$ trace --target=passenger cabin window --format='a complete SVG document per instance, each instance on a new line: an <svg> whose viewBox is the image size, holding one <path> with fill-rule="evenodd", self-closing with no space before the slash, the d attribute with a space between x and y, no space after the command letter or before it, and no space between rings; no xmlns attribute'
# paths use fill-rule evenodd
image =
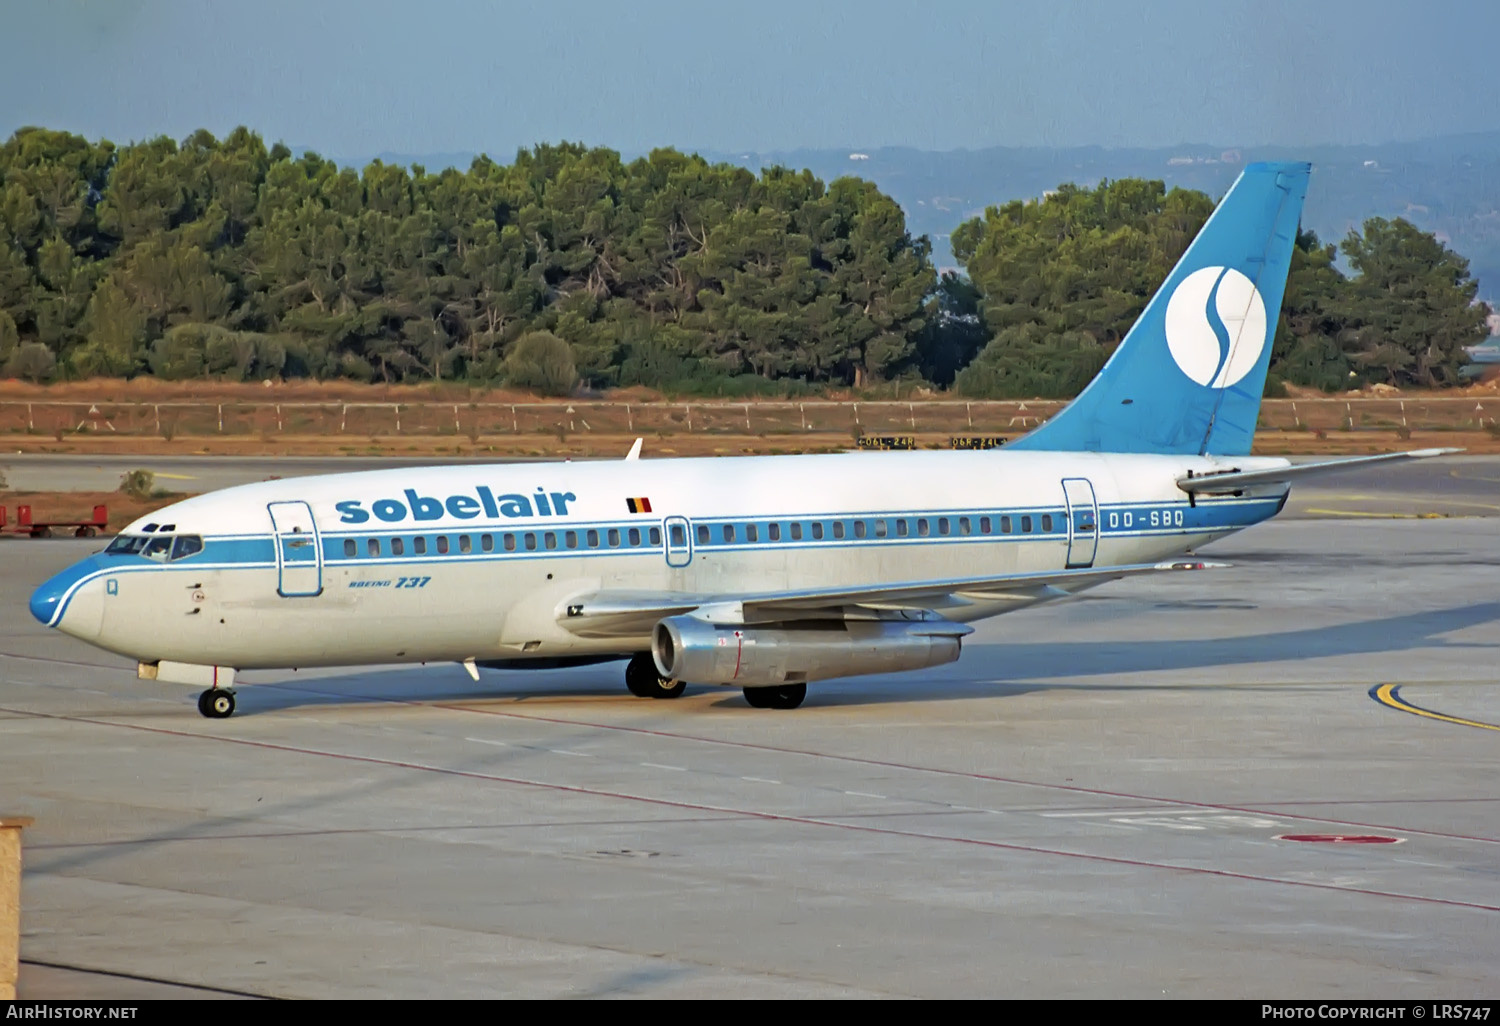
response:
<svg viewBox="0 0 1500 1026"><path fill-rule="evenodd" d="M709 544L710 536L709 528L705 525L699 524L696 529L697 539L699 545Z"/></svg>
<svg viewBox="0 0 1500 1026"><path fill-rule="evenodd" d="M577 549L577 533L574 531L567 531L564 536L565 548L572 549Z"/></svg>
<svg viewBox="0 0 1500 1026"><path fill-rule="evenodd" d="M607 533L607 541L610 548L619 548L621 541L619 529L609 529Z"/></svg>
<svg viewBox="0 0 1500 1026"><path fill-rule="evenodd" d="M736 539L736 530L734 525L727 524L723 526L723 536L725 544L733 544Z"/></svg>
<svg viewBox="0 0 1500 1026"><path fill-rule="evenodd" d="M349 558L353 558L357 556L357 544L354 539L344 539L344 555Z"/></svg>
<svg viewBox="0 0 1500 1026"><path fill-rule="evenodd" d="M436 552L439 554L447 554L449 550L449 540L447 536L438 536L436 539Z"/></svg>
<svg viewBox="0 0 1500 1026"><path fill-rule="evenodd" d="M1000 517L1000 527L1001 533L1006 534L1012 533L1012 520L1010 516L1006 515Z"/></svg>
<svg viewBox="0 0 1500 1026"><path fill-rule="evenodd" d="M661 532L659 527L652 526L649 530L649 544L653 546L661 546Z"/></svg>
<svg viewBox="0 0 1500 1026"><path fill-rule="evenodd" d="M681 547L686 545L686 533L682 525L674 523L670 526L669 533L670 543L675 547Z"/></svg>
<svg viewBox="0 0 1500 1026"><path fill-rule="evenodd" d="M470 536L462 534L459 538L459 549L460 553L470 553L472 549Z"/></svg>
<svg viewBox="0 0 1500 1026"><path fill-rule="evenodd" d="M745 529L746 541L753 543L758 542L758 528L756 524L746 524Z"/></svg>
<svg viewBox="0 0 1500 1026"><path fill-rule="evenodd" d="M813 522L811 525L811 537L815 540L821 540L824 535L824 528L822 522Z"/></svg>
<svg viewBox="0 0 1500 1026"><path fill-rule="evenodd" d="M485 552L492 552L494 549L494 537L488 533L481 536L481 549Z"/></svg>
<svg viewBox="0 0 1500 1026"><path fill-rule="evenodd" d="M958 523L959 529L958 533L961 535L968 535L972 534L971 521L969 517L960 517Z"/></svg>
<svg viewBox="0 0 1500 1026"><path fill-rule="evenodd" d="M373 557L377 557L381 555L381 546L378 538L369 538L367 541L367 554Z"/></svg>
<svg viewBox="0 0 1500 1026"><path fill-rule="evenodd" d="M855 521L853 525L853 533L855 538L860 539L865 538L867 534L867 527L866 522L862 521Z"/></svg>
<svg viewBox="0 0 1500 1026"><path fill-rule="evenodd" d="M924 518L917 519L917 536L926 537L930 535L930 529L929 522Z"/></svg>
<svg viewBox="0 0 1500 1026"><path fill-rule="evenodd" d="M781 536L781 525L778 523L771 523L767 525L767 532L768 540L772 542L776 542L780 540Z"/></svg>
<svg viewBox="0 0 1500 1026"><path fill-rule="evenodd" d="M803 536L802 524L799 522L793 522L790 526L790 539L796 541L800 541Z"/></svg>
<svg viewBox="0 0 1500 1026"><path fill-rule="evenodd" d="M557 538L555 532L544 532L544 544L546 549L554 551L557 547Z"/></svg>
<svg viewBox="0 0 1500 1026"><path fill-rule="evenodd" d="M832 536L836 539L843 539L845 535L845 524L841 521L835 521L832 525Z"/></svg>
<svg viewBox="0 0 1500 1026"><path fill-rule="evenodd" d="M1021 517L1021 533L1031 533L1032 529L1032 517L1028 515Z"/></svg>
<svg viewBox="0 0 1500 1026"><path fill-rule="evenodd" d="M422 555L426 554L427 548L426 539L424 535L413 538L412 543L413 552L418 555Z"/></svg>
<svg viewBox="0 0 1500 1026"><path fill-rule="evenodd" d="M1049 514L1044 514L1041 519L1041 530L1044 532L1053 532L1053 517Z"/></svg>
<svg viewBox="0 0 1500 1026"><path fill-rule="evenodd" d="M950 526L949 519L945 517L938 519L938 530L939 534L945 536L950 533Z"/></svg>
<svg viewBox="0 0 1500 1026"><path fill-rule="evenodd" d="M505 551L515 551L516 547L516 535L508 533L503 536L503 547Z"/></svg>
<svg viewBox="0 0 1500 1026"><path fill-rule="evenodd" d="M537 540L535 534L529 532L524 534L524 546L527 551L535 551L537 547Z"/></svg>
<svg viewBox="0 0 1500 1026"><path fill-rule="evenodd" d="M391 538L390 545L390 551L392 555L400 556L404 554L404 542L402 538Z"/></svg>
<svg viewBox="0 0 1500 1026"><path fill-rule="evenodd" d="M597 548L599 545L599 534L597 530L588 530L586 533L586 543L588 548Z"/></svg>
<svg viewBox="0 0 1500 1026"><path fill-rule="evenodd" d="M898 537L907 537L909 529L907 520L899 518L896 522L896 533Z"/></svg>
<svg viewBox="0 0 1500 1026"><path fill-rule="evenodd" d="M638 528L630 528L627 535L629 547L638 547L641 543L641 536Z"/></svg>
<svg viewBox="0 0 1500 1026"><path fill-rule="evenodd" d="M987 535L991 533L992 529L992 522L990 517L981 517L979 522L980 528L980 533Z"/></svg>

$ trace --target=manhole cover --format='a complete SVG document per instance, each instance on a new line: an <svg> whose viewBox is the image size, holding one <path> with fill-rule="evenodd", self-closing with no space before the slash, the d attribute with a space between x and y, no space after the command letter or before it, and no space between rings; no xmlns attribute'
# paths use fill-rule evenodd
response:
<svg viewBox="0 0 1500 1026"><path fill-rule="evenodd" d="M1306 843L1357 844L1391 844L1403 842L1404 838L1382 835L1313 834L1288 834L1278 836L1274 839Z"/></svg>

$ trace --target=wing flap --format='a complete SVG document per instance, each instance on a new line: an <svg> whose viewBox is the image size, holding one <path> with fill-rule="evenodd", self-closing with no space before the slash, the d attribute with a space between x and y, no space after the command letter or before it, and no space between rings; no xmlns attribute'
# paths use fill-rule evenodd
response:
<svg viewBox="0 0 1500 1026"><path fill-rule="evenodd" d="M766 623L823 616L842 618L852 611L894 612L932 611L984 602L1013 601L1021 605L1064 596L1113 579L1154 573L1222 568L1229 564L1192 561L1049 571L994 576L906 582L835 589L815 589L740 595L613 591L606 590L569 598L557 611L557 621L572 634L590 638L637 637L648 633L658 619L702 609L711 612L716 622Z"/></svg>
<svg viewBox="0 0 1500 1026"><path fill-rule="evenodd" d="M1324 474L1389 462L1428 458L1462 452L1460 448L1431 448L1399 453L1391 453L1247 471L1236 470L1179 478L1176 483L1183 491L1195 494L1230 494L1256 485L1289 483L1299 478Z"/></svg>

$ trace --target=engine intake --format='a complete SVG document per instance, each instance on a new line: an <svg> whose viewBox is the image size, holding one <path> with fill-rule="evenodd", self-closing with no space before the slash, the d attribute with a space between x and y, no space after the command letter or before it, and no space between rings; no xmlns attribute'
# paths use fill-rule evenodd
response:
<svg viewBox="0 0 1500 1026"><path fill-rule="evenodd" d="M960 638L972 632L969 626L950 622L866 621L825 621L771 626L717 625L686 614L662 619L653 632L652 652L657 668L665 677L686 682L754 687L925 668L955 661L960 655Z"/></svg>

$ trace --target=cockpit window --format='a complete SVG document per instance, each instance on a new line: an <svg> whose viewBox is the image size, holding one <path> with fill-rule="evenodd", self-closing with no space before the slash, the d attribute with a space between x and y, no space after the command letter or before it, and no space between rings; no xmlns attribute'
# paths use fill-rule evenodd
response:
<svg viewBox="0 0 1500 1026"><path fill-rule="evenodd" d="M170 558L175 561L195 554L203 550L203 543L201 537L196 535L180 535L174 542Z"/></svg>
<svg viewBox="0 0 1500 1026"><path fill-rule="evenodd" d="M105 550L106 554L119 555L138 555L161 562L173 561L191 556L203 551L204 544L201 536L195 535L170 536L165 534L147 535L122 535L116 537Z"/></svg>

